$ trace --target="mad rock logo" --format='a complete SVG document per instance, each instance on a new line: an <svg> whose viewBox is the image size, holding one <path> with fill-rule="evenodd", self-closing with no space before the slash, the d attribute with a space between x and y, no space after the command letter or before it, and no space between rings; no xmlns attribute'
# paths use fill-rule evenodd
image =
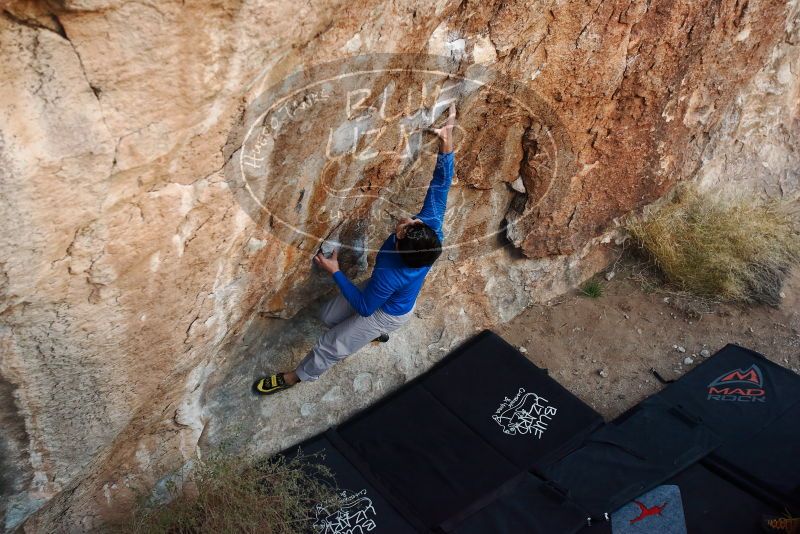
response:
<svg viewBox="0 0 800 534"><path fill-rule="evenodd" d="M708 385L708 400L736 402L766 402L763 374L757 365L752 365L746 369L737 369L724 373Z"/></svg>
<svg viewBox="0 0 800 534"><path fill-rule="evenodd" d="M355 493L345 490L340 493L341 505L333 510L329 510L327 506L319 504L315 507L316 518L313 524L314 532L318 534L361 534L373 531L377 526L375 519L376 513L371 500L366 495L366 489Z"/></svg>
<svg viewBox="0 0 800 534"><path fill-rule="evenodd" d="M550 421L557 411L546 399L532 392L527 392L521 387L513 398L506 397L491 418L500 425L504 433L511 435L528 434L533 434L540 439L548 427Z"/></svg>

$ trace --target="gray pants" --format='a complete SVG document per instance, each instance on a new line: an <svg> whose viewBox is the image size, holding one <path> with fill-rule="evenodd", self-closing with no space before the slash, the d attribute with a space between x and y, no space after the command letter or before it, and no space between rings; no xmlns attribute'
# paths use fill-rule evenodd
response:
<svg viewBox="0 0 800 534"><path fill-rule="evenodd" d="M301 381L315 381L333 365L359 350L383 333L389 333L397 329L410 319L414 310L400 316L391 315L379 309L367 317L361 316L353 309L342 295L339 294L324 305L321 312L321 319L330 329L320 337L315 346L296 368L296 372Z"/></svg>

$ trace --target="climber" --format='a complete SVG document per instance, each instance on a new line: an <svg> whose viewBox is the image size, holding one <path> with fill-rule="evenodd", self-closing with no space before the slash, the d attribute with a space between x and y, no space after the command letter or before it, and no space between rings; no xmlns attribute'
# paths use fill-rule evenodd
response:
<svg viewBox="0 0 800 534"><path fill-rule="evenodd" d="M363 291L356 287L339 268L336 250L327 258L320 251L314 258L315 263L331 274L341 293L324 305L321 316L323 321L331 328L321 336L313 348L294 370L259 379L254 385L255 393L269 395L286 389L301 381L315 381L329 368L373 341L386 342L389 334L408 321L414 310L417 296L432 265L441 253L442 229L448 193L454 174L453 134L456 114L455 104L450 103L448 119L443 127L427 129L439 137L439 151L435 168L421 211L415 218L403 218L397 224L394 232L383 244L376 258L373 274Z"/></svg>

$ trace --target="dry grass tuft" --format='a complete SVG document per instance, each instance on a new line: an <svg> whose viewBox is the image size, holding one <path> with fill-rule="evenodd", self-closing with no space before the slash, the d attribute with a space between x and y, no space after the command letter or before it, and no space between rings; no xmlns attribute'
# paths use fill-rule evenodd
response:
<svg viewBox="0 0 800 534"><path fill-rule="evenodd" d="M195 534L242 533L279 534L312 531L315 504L336 502L335 488L328 484L331 474L327 468L313 462L314 456L286 459L254 460L247 457L217 454L197 466L189 476L183 489L174 484L170 488L171 500L167 503L158 504L142 499L134 512L132 522L119 530L131 533Z"/></svg>
<svg viewBox="0 0 800 534"><path fill-rule="evenodd" d="M684 291L712 300L754 302L778 305L784 280L790 269L800 261L800 235L794 218L786 205L776 202L762 203L746 200L726 201L699 193L694 188L684 187L677 192L671 202L642 217L631 219L626 226L638 244L653 261L669 283Z"/></svg>
<svg viewBox="0 0 800 534"><path fill-rule="evenodd" d="M704 315L716 313L719 305L723 302L722 299L699 295L679 289L669 284L664 275L651 260L642 262L638 257L630 256L636 262L630 266L631 271L628 278L639 285L644 293L656 294L664 298L664 302L670 305L690 318L699 319Z"/></svg>

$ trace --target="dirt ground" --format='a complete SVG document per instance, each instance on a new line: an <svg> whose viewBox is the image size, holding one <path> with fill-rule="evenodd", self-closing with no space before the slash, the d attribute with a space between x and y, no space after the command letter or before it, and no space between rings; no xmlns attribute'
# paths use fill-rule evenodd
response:
<svg viewBox="0 0 800 534"><path fill-rule="evenodd" d="M642 283L640 267L630 262L616 266L613 278L608 282L603 274L596 276L603 284L603 295L597 298L589 298L575 291L543 305L532 306L512 321L495 329L498 333L515 346L524 348L528 357L576 395L592 406L606 418L611 419L663 387L649 369L655 368L664 379L677 378L702 361L701 350L706 349L712 354L728 343L735 343L755 350L783 366L800 373L800 273L796 270L783 289L784 296L779 308L722 304L713 306L699 315L686 310L685 301L659 289L653 289Z"/></svg>

